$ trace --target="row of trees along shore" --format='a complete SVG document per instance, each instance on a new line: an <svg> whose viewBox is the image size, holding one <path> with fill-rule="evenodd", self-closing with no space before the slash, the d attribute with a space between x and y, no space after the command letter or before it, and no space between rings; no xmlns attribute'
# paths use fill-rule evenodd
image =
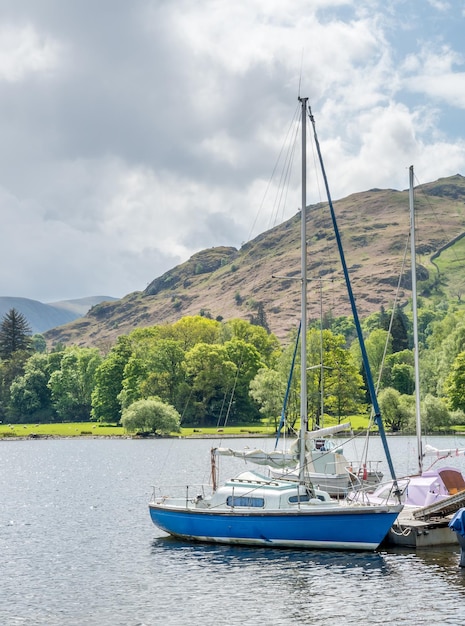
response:
<svg viewBox="0 0 465 626"><path fill-rule="evenodd" d="M48 423L60 421L120 423L130 431L143 431L164 434L186 427L218 427L256 424L265 419L277 427L281 412L295 346L295 333L283 346L265 327L242 320L218 321L202 316L185 317L175 323L142 328L120 337L109 351L103 355L97 348L58 345L49 350L42 335L32 335L27 319L15 309L11 309L0 322L0 421L14 423ZM440 304L424 306L419 305L421 387L423 426L427 433L465 424L465 312L457 307ZM307 332L308 409L313 428L319 421L321 386L323 381L325 416L335 423L355 414L368 415L370 411L359 350L351 317L328 317L310 322ZM379 379L379 402L387 430L409 433L414 429L414 366L409 312L398 309L393 314L383 309L362 321L373 378ZM299 409L300 360L297 356L290 388L287 415L288 424L297 421Z"/></svg>

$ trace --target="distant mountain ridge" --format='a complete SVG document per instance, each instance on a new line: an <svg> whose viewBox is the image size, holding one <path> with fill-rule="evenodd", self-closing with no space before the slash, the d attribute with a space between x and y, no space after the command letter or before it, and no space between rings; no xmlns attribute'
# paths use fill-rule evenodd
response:
<svg viewBox="0 0 465 626"><path fill-rule="evenodd" d="M108 348L121 336L137 328L173 322L187 315L201 315L215 319L240 318L268 325L269 329L283 340L299 324L300 314L300 212L285 222L261 234L240 248L221 246L199 251L188 260L154 279L144 291L131 293L119 300L97 304L82 318L48 331L44 336L51 347L57 342ZM410 258L402 264L408 244L410 222L408 190L372 189L335 201L334 205L358 310L361 317L392 305L396 297L404 305L411 295ZM415 190L416 231L419 295L461 303L465 291L465 223L465 177L459 174L417 186ZM309 319L320 319L320 310L332 316L351 315L327 203L322 202L307 208L309 298ZM397 287L402 274L401 290L397 293Z"/></svg>
<svg viewBox="0 0 465 626"><path fill-rule="evenodd" d="M24 315L32 330L33 334L41 334L49 330L66 324L84 316L92 307L105 301L113 301L117 298L106 296L94 296L78 299L61 301L52 303L46 303L26 298L5 296L0 298L0 320L12 307Z"/></svg>

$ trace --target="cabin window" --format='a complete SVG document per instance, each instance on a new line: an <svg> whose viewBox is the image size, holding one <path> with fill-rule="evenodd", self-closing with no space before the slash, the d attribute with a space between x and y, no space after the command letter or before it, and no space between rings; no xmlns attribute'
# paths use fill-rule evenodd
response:
<svg viewBox="0 0 465 626"><path fill-rule="evenodd" d="M298 495L289 497L289 504L293 504L301 502L309 502L312 498L312 496L308 495L309 494L301 494L303 495ZM325 501L324 497L320 495L313 496L314 500L315 497L321 501Z"/></svg>
<svg viewBox="0 0 465 626"><path fill-rule="evenodd" d="M311 496L302 494L303 495L298 495L289 497L289 503L294 504L294 503L303 502L308 502L310 499L310 497Z"/></svg>
<svg viewBox="0 0 465 626"><path fill-rule="evenodd" d="M249 497L243 496L228 496L227 500L226 502L228 506L235 507L264 507L264 498Z"/></svg>

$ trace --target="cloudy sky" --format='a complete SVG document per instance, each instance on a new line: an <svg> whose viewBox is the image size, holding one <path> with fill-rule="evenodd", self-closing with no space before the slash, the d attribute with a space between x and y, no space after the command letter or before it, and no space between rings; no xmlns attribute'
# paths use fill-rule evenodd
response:
<svg viewBox="0 0 465 626"><path fill-rule="evenodd" d="M453 0L19 0L0 0L0 296L20 296L47 302L96 295L122 296L145 287L150 281L203 248L220 245L239 245L297 212L298 198L290 193L288 207L278 216L264 194L296 108L298 93L309 98L315 118L334 199L375 187L405 189L408 185L408 165L414 164L418 183L465 172L465 1ZM321 200L320 190L309 190L309 202Z"/></svg>

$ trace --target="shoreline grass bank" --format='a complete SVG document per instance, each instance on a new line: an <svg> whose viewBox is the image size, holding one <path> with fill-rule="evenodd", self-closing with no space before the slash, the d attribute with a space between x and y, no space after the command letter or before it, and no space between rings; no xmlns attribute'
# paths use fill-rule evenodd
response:
<svg viewBox="0 0 465 626"><path fill-rule="evenodd" d="M70 422L68 423L36 424L0 424L0 441L5 440L84 437L93 438L150 438L150 436L143 436L129 432L122 427L109 424L98 424L86 422ZM262 437L273 436L275 432L273 427L260 425L247 427L205 428L181 428L180 433L172 433L172 437L206 438L237 437Z"/></svg>
<svg viewBox="0 0 465 626"><path fill-rule="evenodd" d="M124 438L128 439L159 438L155 436L144 436L126 431L123 427L110 424L87 422L65 422L67 423L33 424L0 424L0 441L23 439L68 438L80 437L97 438ZM276 433L274 425L264 424L254 424L219 428L212 427L198 428L181 428L180 433L172 433L171 437L192 438L234 438L273 437ZM365 431L368 425L368 420L363 416L353 416L346 420L351 422L353 431L357 433ZM464 426L459 426L447 432L436 432L435 435L448 435L465 436ZM407 435L412 433L387 433L397 435ZM371 434L376 435L378 430L374 430ZM332 425L337 421L332 422L324 425Z"/></svg>

